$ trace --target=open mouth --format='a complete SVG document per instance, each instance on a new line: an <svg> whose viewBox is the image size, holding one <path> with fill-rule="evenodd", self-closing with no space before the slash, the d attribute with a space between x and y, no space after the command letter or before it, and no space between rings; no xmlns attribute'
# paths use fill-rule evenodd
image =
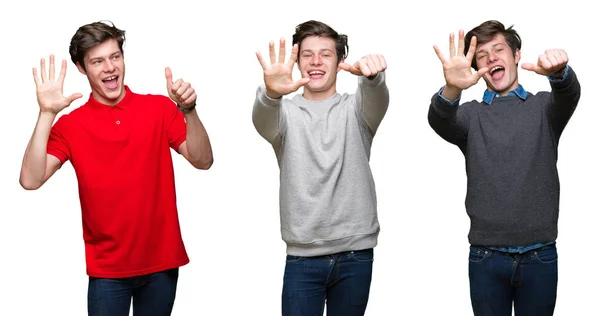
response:
<svg viewBox="0 0 600 316"><path fill-rule="evenodd" d="M102 79L102 81L108 89L116 89L118 86L118 79L119 77L115 75L115 76L108 77L104 79Z"/></svg>
<svg viewBox="0 0 600 316"><path fill-rule="evenodd" d="M325 74L325 72L318 70L313 70L308 72L310 79L317 79L322 78Z"/></svg>
<svg viewBox="0 0 600 316"><path fill-rule="evenodd" d="M489 72L493 80L499 80L503 78L505 71L504 67L500 66L494 66Z"/></svg>

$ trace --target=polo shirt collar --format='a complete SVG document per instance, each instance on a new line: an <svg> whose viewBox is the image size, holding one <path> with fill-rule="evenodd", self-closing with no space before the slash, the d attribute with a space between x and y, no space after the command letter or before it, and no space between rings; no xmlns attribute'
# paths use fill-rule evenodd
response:
<svg viewBox="0 0 600 316"><path fill-rule="evenodd" d="M123 99L118 103L113 106L107 105L103 103L100 102L93 97L92 93L90 93L90 95L88 103L92 106L96 108L110 108L115 107L119 108L123 110L127 110L128 106L129 105L133 94L130 89L127 85L124 85L125 93L125 95Z"/></svg>

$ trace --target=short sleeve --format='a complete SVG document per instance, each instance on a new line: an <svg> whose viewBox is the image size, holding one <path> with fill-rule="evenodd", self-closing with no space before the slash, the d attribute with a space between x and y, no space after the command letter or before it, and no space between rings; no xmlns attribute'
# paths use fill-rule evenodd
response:
<svg viewBox="0 0 600 316"><path fill-rule="evenodd" d="M170 147L177 151L182 143L186 140L186 125L184 115L178 110L176 105L171 100L167 98L165 104L166 108L167 130L167 134L169 142Z"/></svg>
<svg viewBox="0 0 600 316"><path fill-rule="evenodd" d="M50 133L47 145L47 153L56 157L60 160L61 164L63 164L71 158L71 154L69 145L65 136L68 135L68 122L67 115L62 115L52 127Z"/></svg>

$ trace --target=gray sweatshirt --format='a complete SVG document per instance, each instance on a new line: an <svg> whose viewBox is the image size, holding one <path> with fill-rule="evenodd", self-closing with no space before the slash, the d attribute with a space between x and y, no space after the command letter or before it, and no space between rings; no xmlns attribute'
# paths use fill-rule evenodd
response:
<svg viewBox="0 0 600 316"><path fill-rule="evenodd" d="M471 223L468 239L471 244L486 246L519 246L556 241L560 188L557 166L559 138L576 108L580 97L580 86L573 68L568 68L563 80L550 80L551 92L543 91L534 94L528 93L525 100L512 96L494 98L491 104L474 101L467 102L459 106L458 100L451 104L442 99L437 93L433 95L428 115L429 124L437 134L447 141L458 146L465 156L467 179L467 193L465 204Z"/></svg>
<svg viewBox="0 0 600 316"><path fill-rule="evenodd" d="M372 141L377 129L387 110L389 95L384 73L379 73L374 79L359 77L357 93L352 95L337 93L323 101L308 101L298 94L291 99L272 99L266 96L265 86L261 86L257 89L252 118L255 127L259 134L273 146L280 169L280 215L282 239L287 243L287 254L298 256L316 256L375 247L380 229L377 216L377 203L375 186L369 163Z"/></svg>

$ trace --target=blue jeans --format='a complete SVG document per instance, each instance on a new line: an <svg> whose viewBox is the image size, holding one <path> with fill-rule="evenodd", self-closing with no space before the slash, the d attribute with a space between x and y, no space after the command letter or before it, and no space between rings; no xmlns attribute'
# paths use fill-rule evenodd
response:
<svg viewBox="0 0 600 316"><path fill-rule="evenodd" d="M99 278L89 277L88 300L88 316L128 316L130 309L132 299L133 297L133 316L170 316L174 304L178 274L178 268L141 276L125 278Z"/></svg>
<svg viewBox="0 0 600 316"><path fill-rule="evenodd" d="M310 257L287 256L284 277L282 296L282 316L322 316L327 301L327 316L363 316L367 306L372 275L373 255L373 249L345 252L322 256Z"/></svg>
<svg viewBox="0 0 600 316"><path fill-rule="evenodd" d="M550 245L521 254L512 254L490 250L484 247L471 246L469 258L469 272L471 301L475 316L512 316L513 301L514 305L515 316L549 316L553 315L556 300L558 276L557 263L557 253L555 245Z"/></svg>

